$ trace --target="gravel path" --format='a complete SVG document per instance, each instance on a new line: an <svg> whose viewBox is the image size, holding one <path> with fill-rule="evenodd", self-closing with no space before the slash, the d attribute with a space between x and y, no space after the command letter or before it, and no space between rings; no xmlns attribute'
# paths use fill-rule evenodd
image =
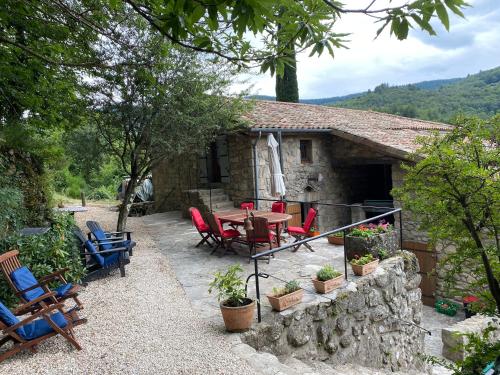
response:
<svg viewBox="0 0 500 375"><path fill-rule="evenodd" d="M81 314L88 319L88 323L75 329L77 338L84 349L79 352L74 350L60 337L53 338L40 345L38 354L21 353L0 364L0 373L12 375L17 374L210 374L253 374L257 373L245 361L232 353L232 337L222 333L201 319L194 310L164 256L160 254L143 223L141 218L129 218L127 227L134 231L133 237L138 244L126 269L127 275L122 279L117 271L107 278L92 282L80 294L85 308ZM98 220L107 229L114 229L117 214L106 207L92 206L87 213L77 213L76 218L81 226L88 219Z"/></svg>

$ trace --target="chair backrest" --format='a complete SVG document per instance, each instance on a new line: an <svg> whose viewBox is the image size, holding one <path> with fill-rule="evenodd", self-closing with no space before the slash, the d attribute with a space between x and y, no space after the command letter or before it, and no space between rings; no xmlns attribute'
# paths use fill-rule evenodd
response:
<svg viewBox="0 0 500 375"><path fill-rule="evenodd" d="M221 224L220 220L216 214L209 213L208 212L207 217L208 224L210 228L214 235L219 236L221 236L223 232L222 224Z"/></svg>
<svg viewBox="0 0 500 375"><path fill-rule="evenodd" d="M38 284L37 280L30 270L25 266L24 266L12 272L10 276L15 286L17 291L21 291L33 287ZM42 287L37 287L23 293L22 296L26 301L31 301L41 296L46 293Z"/></svg>
<svg viewBox="0 0 500 375"><path fill-rule="evenodd" d="M252 217L251 220L252 220L253 230L247 232L247 240L252 242L256 239L264 239L271 240L271 232L269 228L269 223L267 218L261 217Z"/></svg>
<svg viewBox="0 0 500 375"><path fill-rule="evenodd" d="M108 241L108 239L105 233L101 227L98 222L92 221L87 221L86 224L89 229L97 240L100 241L104 242ZM108 250L112 249L113 245L109 243L105 243L100 245L104 250Z"/></svg>
<svg viewBox="0 0 500 375"><path fill-rule="evenodd" d="M272 205L271 211L275 213L283 213L283 215L286 211L286 203L282 201L276 201L278 202L274 202Z"/></svg>
<svg viewBox="0 0 500 375"><path fill-rule="evenodd" d="M0 255L0 268L7 282L12 289L17 292L19 290L12 280L11 275L13 272L22 267L18 257L19 251L17 250L12 250ZM27 300L24 301L27 302Z"/></svg>
<svg viewBox="0 0 500 375"><path fill-rule="evenodd" d="M0 330L1 330L19 323L19 319L0 301ZM16 330L17 333L24 333L24 329L25 328L21 327Z"/></svg>
<svg viewBox="0 0 500 375"><path fill-rule="evenodd" d="M247 209L248 208L250 210L254 210L254 203L252 202L244 202L240 204L240 209L243 210Z"/></svg>
<svg viewBox="0 0 500 375"><path fill-rule="evenodd" d="M306 219L304 223L303 228L306 232L309 232L310 229L317 214L317 212L314 208L310 208L307 215Z"/></svg>
<svg viewBox="0 0 500 375"><path fill-rule="evenodd" d="M191 216L193 225L194 225L200 232L205 224L206 226L206 224L200 212L197 208L193 207L189 208L189 210Z"/></svg>

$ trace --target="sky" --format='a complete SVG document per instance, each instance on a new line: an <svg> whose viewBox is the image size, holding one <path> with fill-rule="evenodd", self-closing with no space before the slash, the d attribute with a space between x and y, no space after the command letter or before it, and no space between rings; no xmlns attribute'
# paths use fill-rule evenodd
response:
<svg viewBox="0 0 500 375"><path fill-rule="evenodd" d="M339 22L336 32L350 32L348 49L337 49L333 60L326 52L320 57L308 57L308 53L303 53L298 56L298 70L299 94L301 99L319 98L344 95L369 90L382 83L394 85L418 82L428 80L462 77L495 67L500 65L500 0L469 0L470 7L464 11L465 19L451 14L451 27L449 33L437 20L432 24L438 35L433 37L418 29L411 30L408 39L401 41L389 36L389 26L379 38L374 39L376 32L380 25L372 23L371 19L362 15L346 15ZM274 79L269 74L263 75L256 72L240 78L247 80L246 86L251 85L251 94L274 95ZM349 6L350 1L343 1Z"/></svg>

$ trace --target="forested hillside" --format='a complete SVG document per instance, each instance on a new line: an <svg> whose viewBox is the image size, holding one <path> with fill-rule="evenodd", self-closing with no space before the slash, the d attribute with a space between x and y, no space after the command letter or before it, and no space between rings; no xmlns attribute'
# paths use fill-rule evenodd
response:
<svg viewBox="0 0 500 375"><path fill-rule="evenodd" d="M493 116L500 111L500 67L492 69L451 82L447 79L445 84L435 88L434 81L425 82L418 84L391 87L385 84L379 85L372 91L355 98L328 104L348 108L367 109L396 114L404 116L444 122L450 122L458 114L477 115L485 118Z"/></svg>

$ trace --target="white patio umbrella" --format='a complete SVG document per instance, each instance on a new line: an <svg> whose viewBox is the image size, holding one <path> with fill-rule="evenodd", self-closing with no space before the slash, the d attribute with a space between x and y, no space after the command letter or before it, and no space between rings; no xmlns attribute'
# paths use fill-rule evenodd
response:
<svg viewBox="0 0 500 375"><path fill-rule="evenodd" d="M269 164L271 176L271 196L281 197L285 195L286 191L284 181L284 177L281 170L280 159L279 160L278 149L279 145L272 134L268 134L267 141L269 156Z"/></svg>

